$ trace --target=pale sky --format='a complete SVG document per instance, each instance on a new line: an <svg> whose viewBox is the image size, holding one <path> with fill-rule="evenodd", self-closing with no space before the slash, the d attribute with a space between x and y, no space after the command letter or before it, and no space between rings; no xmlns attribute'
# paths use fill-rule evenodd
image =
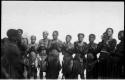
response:
<svg viewBox="0 0 125 80"><path fill-rule="evenodd" d="M42 37L42 32L46 30L47 31L49 32L49 38L52 39L52 33L54 30L58 30L59 32L59 39L63 41L65 41L65 36L68 34L72 35L72 42L76 41L77 39L77 34L80 33L84 33L85 35L85 37L84 42L85 40L88 44L88 35L92 33L96 34L96 38L95 42L99 42L101 40L101 36L104 31L109 27L113 28L114 29L114 33L113 37L117 39L118 43L119 42L117 36L117 35L119 31L124 29L124 2L101 2L73 1L67 2L69 1L2 1L2 25L1 38L6 37L6 31L11 28L17 29L19 28L23 29L25 35L26 34L28 36L33 35L31 34L36 35L37 39L37 43Z"/></svg>

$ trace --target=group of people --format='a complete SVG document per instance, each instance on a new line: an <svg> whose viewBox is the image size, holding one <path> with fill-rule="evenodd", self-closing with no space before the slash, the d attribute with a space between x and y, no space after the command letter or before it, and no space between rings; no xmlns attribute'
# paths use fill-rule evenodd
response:
<svg viewBox="0 0 125 80"><path fill-rule="evenodd" d="M125 66L124 62L125 58L124 49L124 30L118 32L118 38L121 42L117 44L117 40L112 37L113 33L113 29L111 28L107 28L107 29L102 35L102 41L98 43L98 44L94 42L96 38L96 34L90 34L89 37L89 43L84 42L84 36L86 36L82 33L78 33L78 40L73 43L75 44L71 43L72 37L71 35L66 35L65 43L58 39L59 33L58 31L53 31L53 39L48 39L49 32L45 31L43 33L43 39L39 40L39 44L36 44L36 36L32 35L31 38L31 42L29 45L28 39L22 37L23 31L22 29L17 29L19 30L13 29L9 29L7 32L7 36L9 37L1 39L1 78L5 79L8 78L14 79L33 78L37 79L37 75L38 69L40 72L40 77L42 80L44 71L47 74L45 75L46 79L57 79L59 75L60 70L62 69L62 74L63 74L62 78L69 79L77 79L79 74L82 79L84 79L85 78L84 73L86 69L86 78L89 79L96 79L98 78L107 79L117 78L115 79L121 78L125 78ZM61 53L64 55L63 60L61 66L59 59L59 54ZM100 54L98 59L97 54ZM24 74L27 72L27 75ZM75 56L72 55L75 54Z"/></svg>

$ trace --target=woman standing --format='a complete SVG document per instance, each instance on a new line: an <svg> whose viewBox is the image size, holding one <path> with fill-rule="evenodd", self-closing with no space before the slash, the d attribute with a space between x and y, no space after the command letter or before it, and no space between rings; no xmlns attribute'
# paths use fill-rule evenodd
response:
<svg viewBox="0 0 125 80"><path fill-rule="evenodd" d="M111 69L111 65L112 67L111 62L112 64L111 59L111 54L115 52L114 51L116 46L116 39L113 39L112 37L113 33L113 29L111 28L107 28L106 32L104 33L102 37L102 41L98 44L97 49L97 53L100 53L99 60L99 67L98 65L99 71L99 77L104 78L111 78L111 71L112 73Z"/></svg>
<svg viewBox="0 0 125 80"><path fill-rule="evenodd" d="M74 42L74 53L76 54L73 62L74 62L73 65L74 63L73 68L73 72L74 78L78 78L78 74L80 74L81 78L84 79L84 73L86 62L85 54L87 53L87 43L83 41L84 37L84 34L80 33L78 35L78 41Z"/></svg>
<svg viewBox="0 0 125 80"><path fill-rule="evenodd" d="M97 54L94 52L96 52L97 44L94 42L96 38L95 34L90 34L89 37L88 51L87 54L87 61L86 74L86 78L89 79L94 79L92 78L96 79L98 76L97 65L98 61L97 58Z"/></svg>

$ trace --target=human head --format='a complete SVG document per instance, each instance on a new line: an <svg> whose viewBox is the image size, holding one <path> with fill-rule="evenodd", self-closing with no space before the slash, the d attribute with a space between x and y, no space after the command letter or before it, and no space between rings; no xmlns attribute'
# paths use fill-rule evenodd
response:
<svg viewBox="0 0 125 80"><path fill-rule="evenodd" d="M108 40L108 36L107 32L104 32L102 36L102 41L107 41Z"/></svg>
<svg viewBox="0 0 125 80"><path fill-rule="evenodd" d="M107 27L106 32L110 38L113 34L113 29L112 28L108 28Z"/></svg>
<svg viewBox="0 0 125 80"><path fill-rule="evenodd" d="M72 38L71 35L66 35L66 42L70 42Z"/></svg>
<svg viewBox="0 0 125 80"><path fill-rule="evenodd" d="M78 35L78 39L81 43L83 41L84 35L83 33L79 33Z"/></svg>
<svg viewBox="0 0 125 80"><path fill-rule="evenodd" d="M118 35L118 39L123 41L124 39L124 30L120 30L122 31L119 31Z"/></svg>
<svg viewBox="0 0 125 80"><path fill-rule="evenodd" d="M21 29L16 29L18 30L18 33L21 37L23 33L23 30Z"/></svg>
<svg viewBox="0 0 125 80"><path fill-rule="evenodd" d="M36 36L32 35L31 38L31 43L34 44L36 40Z"/></svg>
<svg viewBox="0 0 125 80"><path fill-rule="evenodd" d="M43 39L47 39L48 35L48 33L49 32L45 31L43 33Z"/></svg>
<svg viewBox="0 0 125 80"><path fill-rule="evenodd" d="M54 31L53 34L53 38L54 40L58 39L58 31Z"/></svg>
<svg viewBox="0 0 125 80"><path fill-rule="evenodd" d="M21 40L21 44L22 44L26 47L28 47L28 38L22 38Z"/></svg>
<svg viewBox="0 0 125 80"><path fill-rule="evenodd" d="M95 38L96 38L95 34L90 34L89 37L89 42L94 42Z"/></svg>
<svg viewBox="0 0 125 80"><path fill-rule="evenodd" d="M19 39L19 35L17 30L13 29L9 29L7 32L8 39L11 41L17 41Z"/></svg>

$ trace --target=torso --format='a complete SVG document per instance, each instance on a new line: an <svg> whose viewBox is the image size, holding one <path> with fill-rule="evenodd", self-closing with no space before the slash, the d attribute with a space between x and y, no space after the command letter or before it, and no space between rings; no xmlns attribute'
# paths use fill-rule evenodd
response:
<svg viewBox="0 0 125 80"><path fill-rule="evenodd" d="M95 60L97 58L96 55L95 51L97 47L97 44L95 43L91 43L93 44L89 43L88 46L88 50L87 55L89 53L93 55Z"/></svg>
<svg viewBox="0 0 125 80"><path fill-rule="evenodd" d="M116 46L116 40L114 39L110 39L112 40L108 40L107 43L108 44L103 44L102 50L100 50L108 53L109 53L114 51Z"/></svg>
<svg viewBox="0 0 125 80"><path fill-rule="evenodd" d="M36 43L32 44L32 43L28 45L28 48L30 48L34 46L36 50L38 46Z"/></svg>
<svg viewBox="0 0 125 80"><path fill-rule="evenodd" d="M73 52L74 45L72 43L68 43L67 45L67 43L63 43L63 51L62 51L64 55L64 57L67 56L72 56Z"/></svg>
<svg viewBox="0 0 125 80"><path fill-rule="evenodd" d="M40 52L41 57L43 55L47 55L47 51L49 42L49 39L41 39L38 46L39 46L39 49L41 46Z"/></svg>
<svg viewBox="0 0 125 80"><path fill-rule="evenodd" d="M99 58L103 60L103 59L108 60L110 59L110 54L114 53L116 45L116 40L114 39L112 39L108 41L107 44L102 42L99 43L100 46L98 46L100 50L99 49L100 54Z"/></svg>
<svg viewBox="0 0 125 80"><path fill-rule="evenodd" d="M87 49L87 43L85 42L79 43L78 41L74 43L75 51L76 54L79 54L84 55L86 53Z"/></svg>
<svg viewBox="0 0 125 80"><path fill-rule="evenodd" d="M59 56L60 51L61 53L62 41L58 40L51 40L50 44L49 48L50 46L50 50L49 54L57 56Z"/></svg>

